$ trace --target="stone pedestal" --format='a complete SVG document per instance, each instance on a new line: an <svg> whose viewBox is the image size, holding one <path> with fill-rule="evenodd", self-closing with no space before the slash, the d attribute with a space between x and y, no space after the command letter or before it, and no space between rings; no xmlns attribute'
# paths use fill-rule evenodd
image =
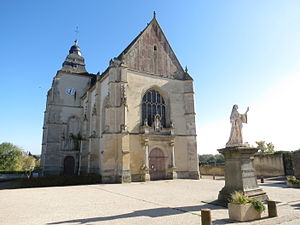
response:
<svg viewBox="0 0 300 225"><path fill-rule="evenodd" d="M219 193L218 200L222 202L227 203L231 193L235 191L240 191L244 193L248 197L263 200L267 200L268 198L267 194L258 186L257 182L257 178L255 170L253 166L252 159L253 155L259 150L257 148L249 147L227 147L219 150L218 151L225 156L225 185Z"/></svg>
<svg viewBox="0 0 300 225"><path fill-rule="evenodd" d="M149 171L150 170L146 169L144 170L144 174L141 175L141 180L139 180L143 182L150 181L150 176Z"/></svg>

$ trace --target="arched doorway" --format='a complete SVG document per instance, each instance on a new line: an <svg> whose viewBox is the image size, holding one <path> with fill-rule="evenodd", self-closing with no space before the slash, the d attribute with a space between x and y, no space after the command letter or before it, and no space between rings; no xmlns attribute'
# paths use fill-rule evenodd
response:
<svg viewBox="0 0 300 225"><path fill-rule="evenodd" d="M64 175L74 175L75 169L75 161L74 157L70 156L66 156L64 159Z"/></svg>
<svg viewBox="0 0 300 225"><path fill-rule="evenodd" d="M155 148L150 152L149 157L149 163L150 171L149 169L150 176L150 180L157 180L164 179L166 178L165 163L165 157L161 149L157 148Z"/></svg>

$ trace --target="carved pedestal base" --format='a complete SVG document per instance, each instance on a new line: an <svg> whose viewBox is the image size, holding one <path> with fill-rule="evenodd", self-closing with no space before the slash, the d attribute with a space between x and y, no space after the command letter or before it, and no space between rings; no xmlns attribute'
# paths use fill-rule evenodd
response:
<svg viewBox="0 0 300 225"><path fill-rule="evenodd" d="M177 172L173 171L172 176L173 174L173 179L177 179Z"/></svg>
<svg viewBox="0 0 300 225"><path fill-rule="evenodd" d="M217 150L225 156L225 185L219 193L218 200L222 202L227 203L230 196L234 191L240 191L244 193L248 197L263 200L267 200L268 198L267 194L258 186L257 181L256 173L251 158L258 150L257 148L247 147L229 147Z"/></svg>
<svg viewBox="0 0 300 225"><path fill-rule="evenodd" d="M144 180L142 181L150 181L150 176L149 172L148 172L144 174Z"/></svg>
<svg viewBox="0 0 300 225"><path fill-rule="evenodd" d="M172 167L170 166L167 170L166 178L169 179L177 179L177 172L175 171L176 167Z"/></svg>

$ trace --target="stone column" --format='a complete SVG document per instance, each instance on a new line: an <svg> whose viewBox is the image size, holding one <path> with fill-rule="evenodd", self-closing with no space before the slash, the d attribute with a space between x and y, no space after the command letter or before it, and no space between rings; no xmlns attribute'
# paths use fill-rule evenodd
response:
<svg viewBox="0 0 300 225"><path fill-rule="evenodd" d="M171 161L172 177L173 179L177 179L177 174L175 170L176 169L175 162L175 153L174 140L171 140L170 144L171 150Z"/></svg>
<svg viewBox="0 0 300 225"><path fill-rule="evenodd" d="M122 160L122 164L121 165L122 167L121 178L122 176L121 181L123 183L127 183L131 182L131 178L130 163L130 158L129 141L129 135L125 132L121 135L122 141L122 147L121 145L122 151L121 149L122 155L121 153Z"/></svg>
<svg viewBox="0 0 300 225"><path fill-rule="evenodd" d="M231 194L235 191L240 191L244 193L248 197L263 200L267 200L268 198L267 194L258 186L256 173L251 159L258 150L257 148L249 147L226 147L228 148L218 149L219 152L224 155L225 159L225 185L219 193L218 200L226 205Z"/></svg>
<svg viewBox="0 0 300 225"><path fill-rule="evenodd" d="M144 172L144 181L150 181L149 166L149 142L148 138L145 138L144 143L145 160L145 167L143 168Z"/></svg>

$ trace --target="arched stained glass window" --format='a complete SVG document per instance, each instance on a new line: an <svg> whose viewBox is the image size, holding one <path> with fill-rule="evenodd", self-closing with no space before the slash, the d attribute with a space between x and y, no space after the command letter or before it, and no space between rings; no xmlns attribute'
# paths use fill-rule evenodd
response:
<svg viewBox="0 0 300 225"><path fill-rule="evenodd" d="M148 90L143 97L142 102L142 125L147 117L148 125L151 126L152 126L154 120L154 116L157 114L159 114L161 118L161 125L164 127L166 127L166 117L165 102L163 98L158 91L152 90Z"/></svg>

